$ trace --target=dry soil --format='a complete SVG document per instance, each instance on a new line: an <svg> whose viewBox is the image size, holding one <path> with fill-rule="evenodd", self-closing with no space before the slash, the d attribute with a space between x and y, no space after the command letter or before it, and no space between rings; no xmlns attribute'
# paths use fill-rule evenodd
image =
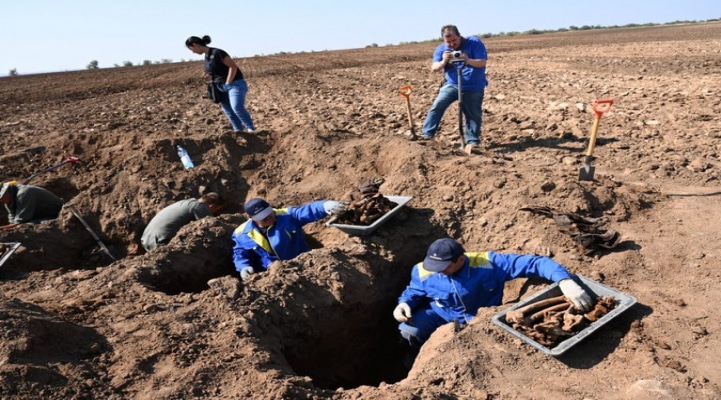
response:
<svg viewBox="0 0 721 400"><path fill-rule="evenodd" d="M483 154L468 156L454 148L459 138L456 106L449 108L435 142L410 142L406 102L398 88L411 84L411 116L418 132L442 78L429 70L434 43L237 59L250 85L247 104L259 130L253 134L234 134L218 106L203 98L206 79L201 61L0 78L0 178L21 180L72 155L82 160L34 178L31 183L50 189L77 207L103 241L123 256L110 263L90 234L67 209L53 222L0 232L0 241L22 245L0 268L0 397L20 399L223 398L298 399L721 399L720 329L720 238L721 22L710 23L561 33L487 39L489 81L483 109ZM508 284L502 306L479 310L477 318L457 333L451 325L440 328L427 342L410 370L402 368L392 308L429 243L442 236L456 237L468 250L550 254L570 270L636 298L637 303L558 357L549 356L492 323L492 316L550 283L518 280ZM230 233L245 220L241 206L248 197L263 196L278 207L320 199L346 199L358 183L371 177L384 177L381 193L414 197L401 211L369 237L351 236L320 221L306 227L313 250L242 283L232 265ZM212 190L222 194L232 202L221 215L186 225L169 245L146 254L138 244L144 225L165 205ZM587 254L548 217L520 209L530 205L593 218L622 235L616 247ZM592 101L609 98L615 103L600 119L592 182L577 179L593 122ZM187 148L197 167L184 171L174 149L176 143Z"/></svg>

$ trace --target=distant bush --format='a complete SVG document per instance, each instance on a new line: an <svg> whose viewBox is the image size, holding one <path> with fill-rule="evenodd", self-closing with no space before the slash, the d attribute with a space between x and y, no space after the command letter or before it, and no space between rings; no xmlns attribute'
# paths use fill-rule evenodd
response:
<svg viewBox="0 0 721 400"><path fill-rule="evenodd" d="M545 32L535 29L530 29L532 30L525 31L524 34L532 35L541 34Z"/></svg>
<svg viewBox="0 0 721 400"><path fill-rule="evenodd" d="M9 76L17 76L18 74L17 69L14 68L9 71Z"/></svg>
<svg viewBox="0 0 721 400"><path fill-rule="evenodd" d="M572 25L567 28L561 28L554 30L545 30L531 29L522 33L516 31L510 32L501 32L497 34L490 33L478 34L474 35L474 36L485 39L495 37L510 37L520 35L535 35L558 32L579 31L584 30L605 29L626 28L645 27L659 25L668 25L690 23L711 22L720 21L720 18L703 21L676 21L663 24L646 23L642 24L636 23L631 23L621 26L616 25L603 27L599 25L595 26L591 25L584 25L580 27ZM419 43L442 41L442 37L437 39L424 41Z"/></svg>
<svg viewBox="0 0 721 400"><path fill-rule="evenodd" d="M521 35L537 35L549 33L601 29L630 28L643 27L659 25L667 25L691 23L716 22L721 21L721 17L704 21L676 21L662 24L646 23L641 24L637 23L631 23L621 26L614 25L612 26L588 25L578 26L572 25L567 28L561 28L554 30L544 30L532 29L522 32L515 31L507 32L501 32L496 34L490 33L477 34L473 36L485 39L496 37L511 37ZM437 38L424 40L398 43L401 45L414 44L421 43L433 43L444 40L438 36ZM159 61L152 62L148 60L143 60L142 65L172 63L172 59L163 59ZM280 51L270 55L305 54L309 51L290 52ZM87 69L98 69L98 64L97 60L93 60L88 64ZM122 65L114 64L114 67L129 67L134 65L129 61L124 61ZM376 43L373 43L364 47L367 48L375 48L380 46ZM18 74L16 69L11 69L9 75L14 76ZM264 57L269 55L263 54L256 54L252 57ZM388 43L384 46L394 46L395 44ZM315 53L317 50L311 50L310 53ZM184 58L179 62L187 62ZM320 52L325 51L329 50L320 50Z"/></svg>

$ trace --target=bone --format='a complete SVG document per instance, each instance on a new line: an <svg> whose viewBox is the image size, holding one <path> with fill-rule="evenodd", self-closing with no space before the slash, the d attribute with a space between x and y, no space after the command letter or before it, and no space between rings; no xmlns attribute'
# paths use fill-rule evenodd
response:
<svg viewBox="0 0 721 400"><path fill-rule="evenodd" d="M510 311L506 315L506 321L513 323L523 324L526 316L527 315L546 308L557 304L566 302L566 297L562 295L556 297L550 298L529 304L529 305Z"/></svg>
<svg viewBox="0 0 721 400"><path fill-rule="evenodd" d="M548 318L551 314L555 312L564 311L571 307L571 304L566 301L562 303L556 304L549 307L536 312L526 319L532 323L542 318Z"/></svg>

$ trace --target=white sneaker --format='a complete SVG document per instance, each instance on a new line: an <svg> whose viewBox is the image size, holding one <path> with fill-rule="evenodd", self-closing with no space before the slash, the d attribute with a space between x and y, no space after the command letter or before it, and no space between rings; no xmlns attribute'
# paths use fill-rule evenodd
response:
<svg viewBox="0 0 721 400"><path fill-rule="evenodd" d="M255 130L253 129L248 129L244 132L251 133L255 133Z"/></svg>

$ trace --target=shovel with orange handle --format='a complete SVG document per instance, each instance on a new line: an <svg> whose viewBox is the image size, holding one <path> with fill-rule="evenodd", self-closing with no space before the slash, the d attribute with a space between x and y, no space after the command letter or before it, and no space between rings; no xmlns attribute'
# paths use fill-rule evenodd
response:
<svg viewBox="0 0 721 400"><path fill-rule="evenodd" d="M67 157L67 158L59 163L54 165L32 174L32 175L23 181L22 184L27 184L35 177L39 175L56 169L68 163L75 163L80 161L79 158L75 157Z"/></svg>
<svg viewBox="0 0 721 400"><path fill-rule="evenodd" d="M604 112L607 112L611 107L613 103L613 99L603 99L601 100L595 100L592 105L593 110L595 115L591 135L585 156L584 163L579 172L579 180L584 181L592 181L594 178L595 167L591 165L593 158L593 152L595 147L598 129L601 118Z"/></svg>
<svg viewBox="0 0 721 400"><path fill-rule="evenodd" d="M400 88L400 93L405 97L407 106L407 112L408 120L410 127L410 140L417 140L417 136L414 128L411 110L410 99L410 95L412 91L412 87L409 85L405 85Z"/></svg>

